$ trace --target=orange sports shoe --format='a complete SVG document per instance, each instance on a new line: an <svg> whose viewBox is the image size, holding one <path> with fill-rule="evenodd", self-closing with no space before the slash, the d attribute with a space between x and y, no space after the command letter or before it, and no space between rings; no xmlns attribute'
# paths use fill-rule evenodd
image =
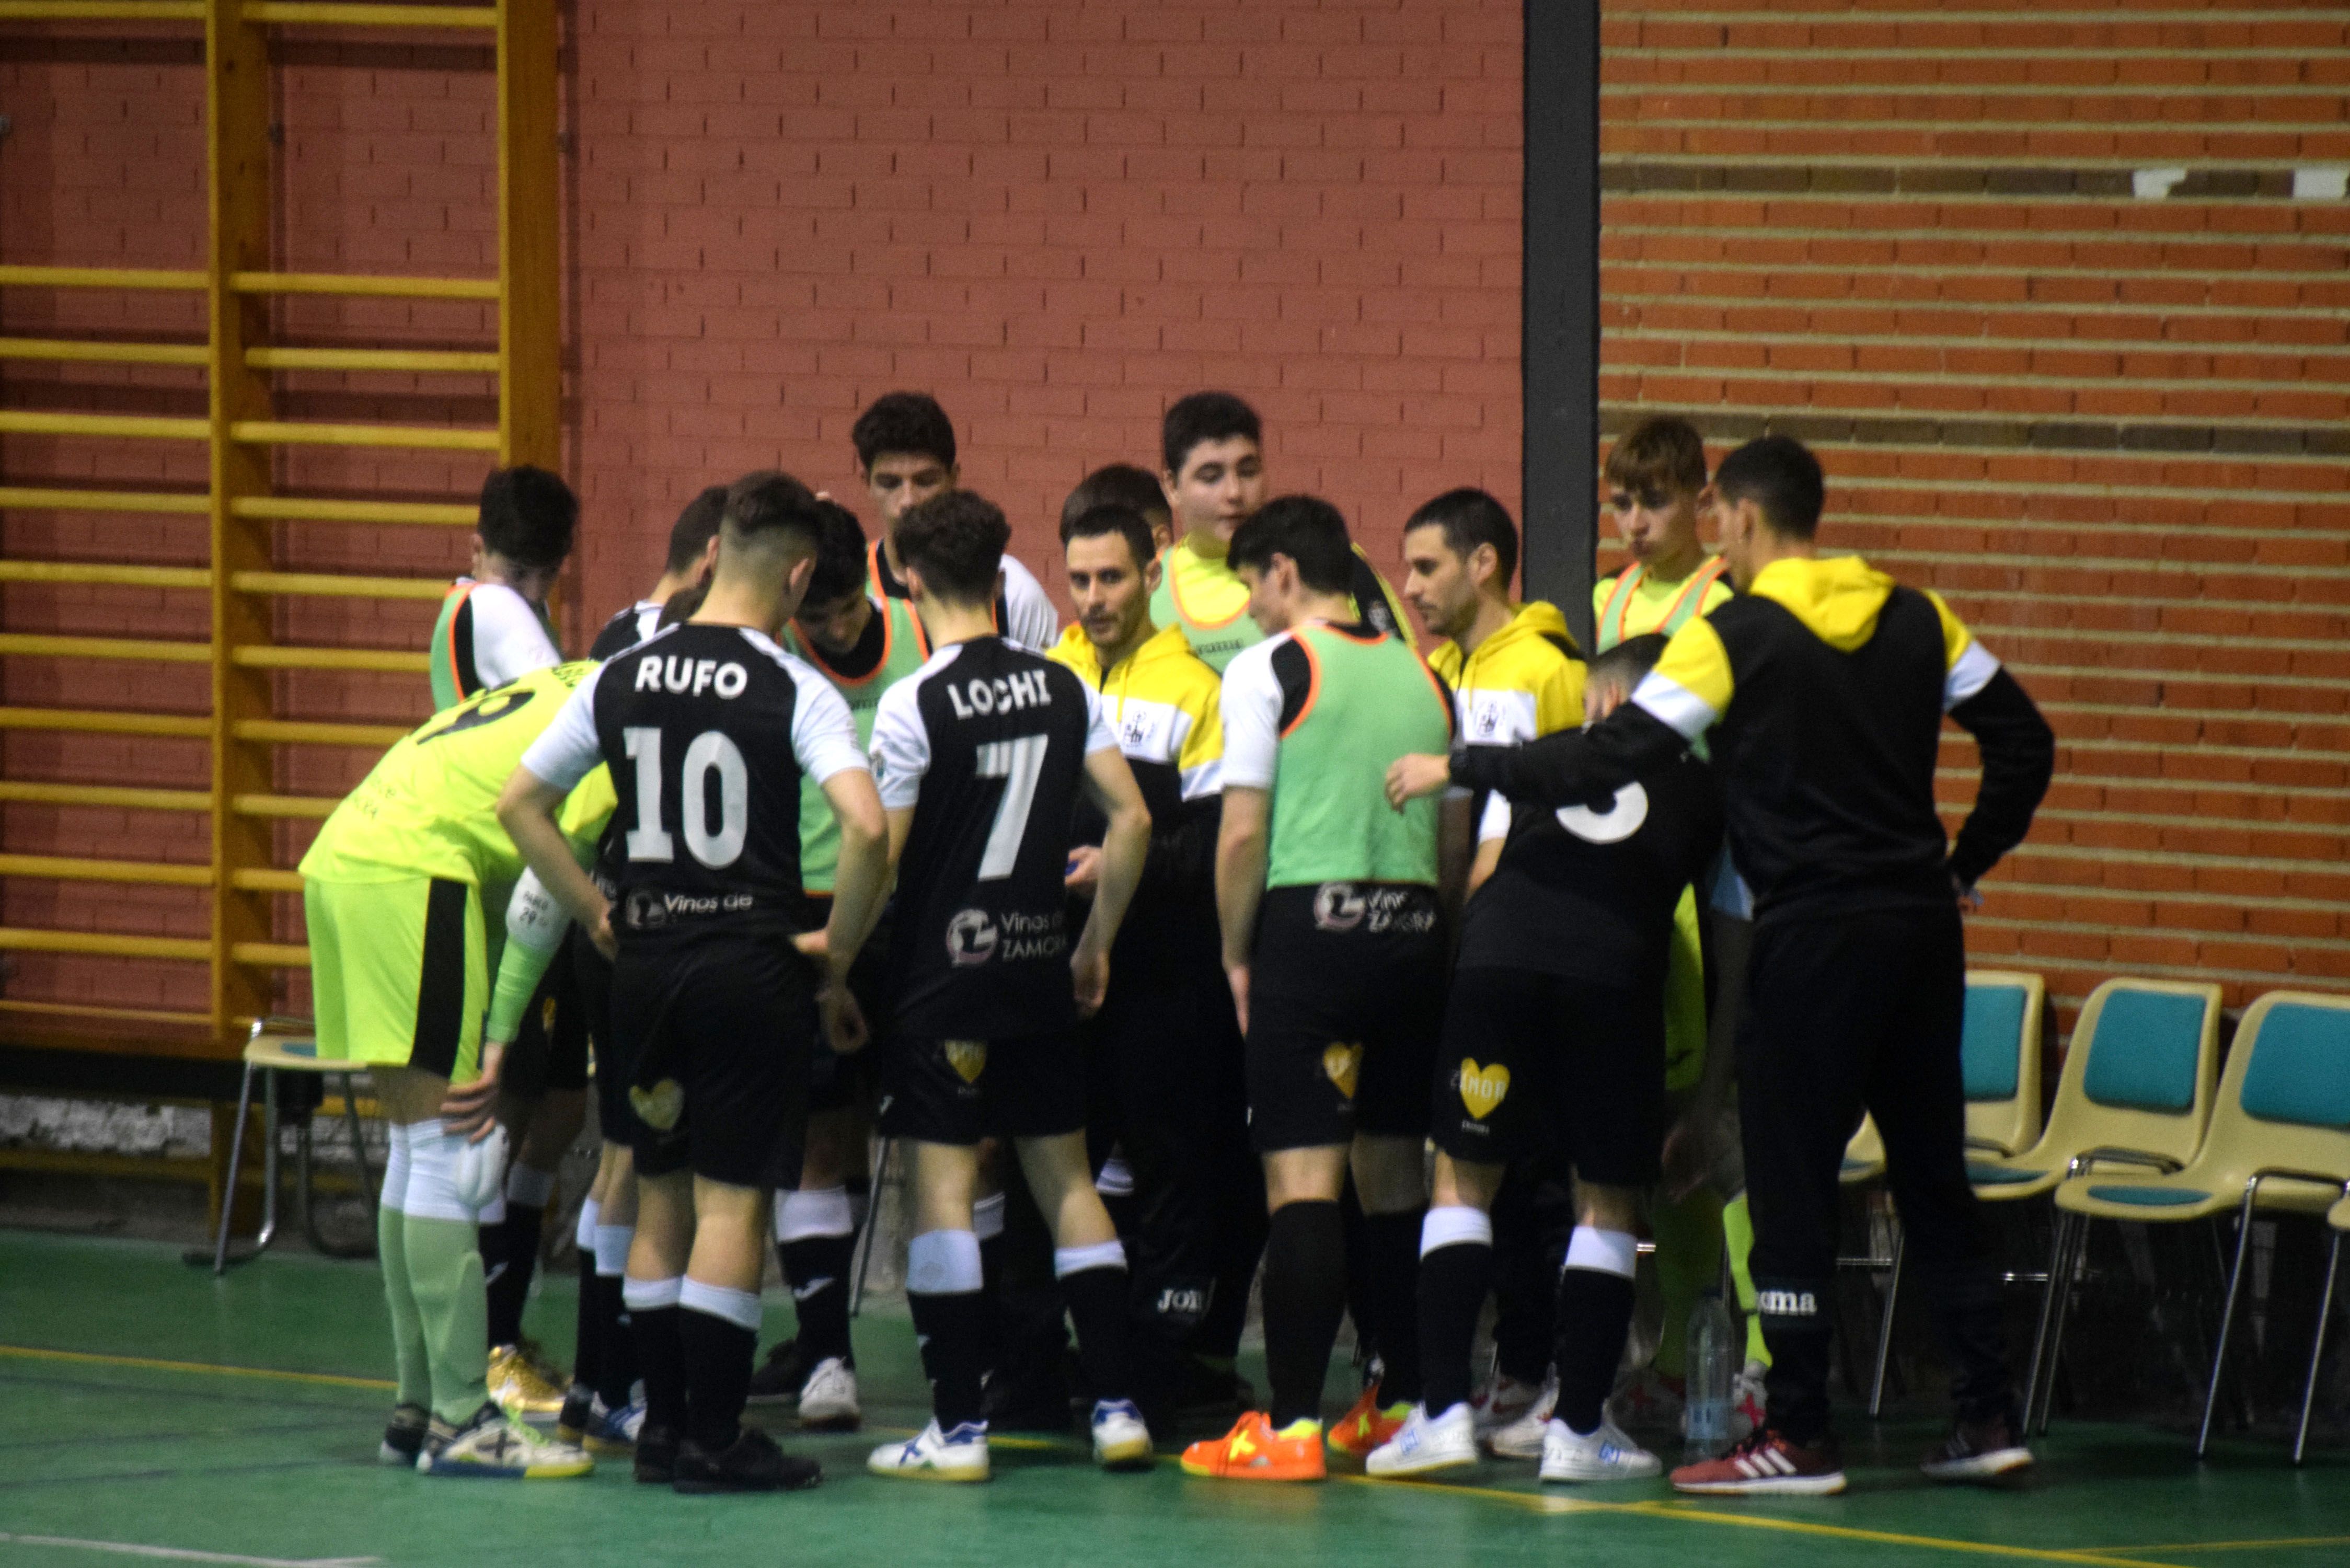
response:
<svg viewBox="0 0 2350 1568"><path fill-rule="evenodd" d="M1276 1432L1263 1411L1245 1412L1224 1437L1195 1442L1184 1449L1180 1462L1185 1473L1195 1476L1263 1481L1321 1481L1326 1475L1319 1422L1301 1419Z"/></svg>
<svg viewBox="0 0 2350 1568"><path fill-rule="evenodd" d="M1413 1407L1406 1401L1382 1407L1378 1402L1379 1387L1376 1385L1365 1388L1356 1402L1329 1431L1327 1442L1331 1450L1359 1459L1388 1441L1402 1428Z"/></svg>

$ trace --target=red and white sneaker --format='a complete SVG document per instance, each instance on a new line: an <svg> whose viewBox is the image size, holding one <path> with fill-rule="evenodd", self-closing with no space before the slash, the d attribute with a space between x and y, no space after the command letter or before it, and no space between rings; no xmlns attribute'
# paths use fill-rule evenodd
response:
<svg viewBox="0 0 2350 1568"><path fill-rule="evenodd" d="M1669 1477L1675 1490L1690 1493L1725 1495L1827 1495L1844 1491L1846 1482L1839 1449L1832 1438L1809 1446L1795 1445L1766 1425L1721 1456L1677 1468Z"/></svg>

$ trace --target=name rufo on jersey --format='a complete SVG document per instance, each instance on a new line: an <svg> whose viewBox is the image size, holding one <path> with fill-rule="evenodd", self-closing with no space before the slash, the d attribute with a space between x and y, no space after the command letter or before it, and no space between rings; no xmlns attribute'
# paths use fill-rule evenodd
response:
<svg viewBox="0 0 2350 1568"><path fill-rule="evenodd" d="M632 691L639 692L665 691L671 693L700 695L706 690L727 701L742 695L749 678L743 665L731 661L722 664L711 659L691 659L670 655L665 658L647 658L639 664Z"/></svg>

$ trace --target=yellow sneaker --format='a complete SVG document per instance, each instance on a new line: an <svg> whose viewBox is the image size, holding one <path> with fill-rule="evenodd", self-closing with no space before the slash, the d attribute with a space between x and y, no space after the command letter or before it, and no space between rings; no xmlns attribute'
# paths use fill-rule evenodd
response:
<svg viewBox="0 0 2350 1568"><path fill-rule="evenodd" d="M1376 1386L1366 1388L1357 1401L1330 1430L1326 1441L1331 1451L1363 1459L1399 1431L1414 1407L1407 1401L1381 1407L1378 1400L1379 1388Z"/></svg>
<svg viewBox="0 0 2350 1568"><path fill-rule="evenodd" d="M1186 1448L1180 1461L1185 1473L1196 1476L1248 1480L1296 1482L1322 1480L1326 1474L1319 1422L1301 1419L1276 1432L1264 1412L1247 1412L1223 1438L1198 1441Z"/></svg>
<svg viewBox="0 0 2350 1568"><path fill-rule="evenodd" d="M494 1347L490 1352L486 1379L489 1396L504 1412L516 1418L556 1416L562 1408L566 1391L563 1384L547 1375L526 1344Z"/></svg>

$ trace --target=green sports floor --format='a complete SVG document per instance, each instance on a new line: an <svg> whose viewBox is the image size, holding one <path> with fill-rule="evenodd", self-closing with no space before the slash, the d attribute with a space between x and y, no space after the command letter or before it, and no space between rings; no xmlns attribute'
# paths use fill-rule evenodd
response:
<svg viewBox="0 0 2350 1568"><path fill-rule="evenodd" d="M1846 1426L1855 1489L1842 1498L1772 1503L1679 1502L1659 1482L1541 1490L1529 1467L1489 1463L1455 1484L1382 1483L1345 1477L1311 1489L1189 1481L1170 1460L1142 1477L1097 1474L1073 1443L998 1442L996 1480L983 1488L913 1486L863 1475L866 1448L921 1420L923 1391L903 1316L870 1314L858 1326L869 1431L799 1444L828 1466L821 1490L787 1497L691 1499L634 1485L616 1464L580 1482L504 1483L437 1480L380 1468L373 1454L390 1396L378 1278L372 1265L274 1254L216 1281L162 1244L0 1232L0 1568L100 1568L109 1560L272 1565L544 1563L567 1568L641 1563L860 1565L1102 1564L1107 1568L1251 1564L1508 1568L1526 1564L1926 1564L2042 1562L2133 1568L2307 1568L2350 1563L2350 1452L2320 1451L2298 1472L2272 1445L2230 1441L2199 1469L2178 1436L2130 1426L2059 1424L2032 1489L2000 1493L1932 1488L1908 1467L1938 1429L1931 1419ZM531 1307L531 1325L558 1355L570 1338L568 1282L552 1278Z"/></svg>

